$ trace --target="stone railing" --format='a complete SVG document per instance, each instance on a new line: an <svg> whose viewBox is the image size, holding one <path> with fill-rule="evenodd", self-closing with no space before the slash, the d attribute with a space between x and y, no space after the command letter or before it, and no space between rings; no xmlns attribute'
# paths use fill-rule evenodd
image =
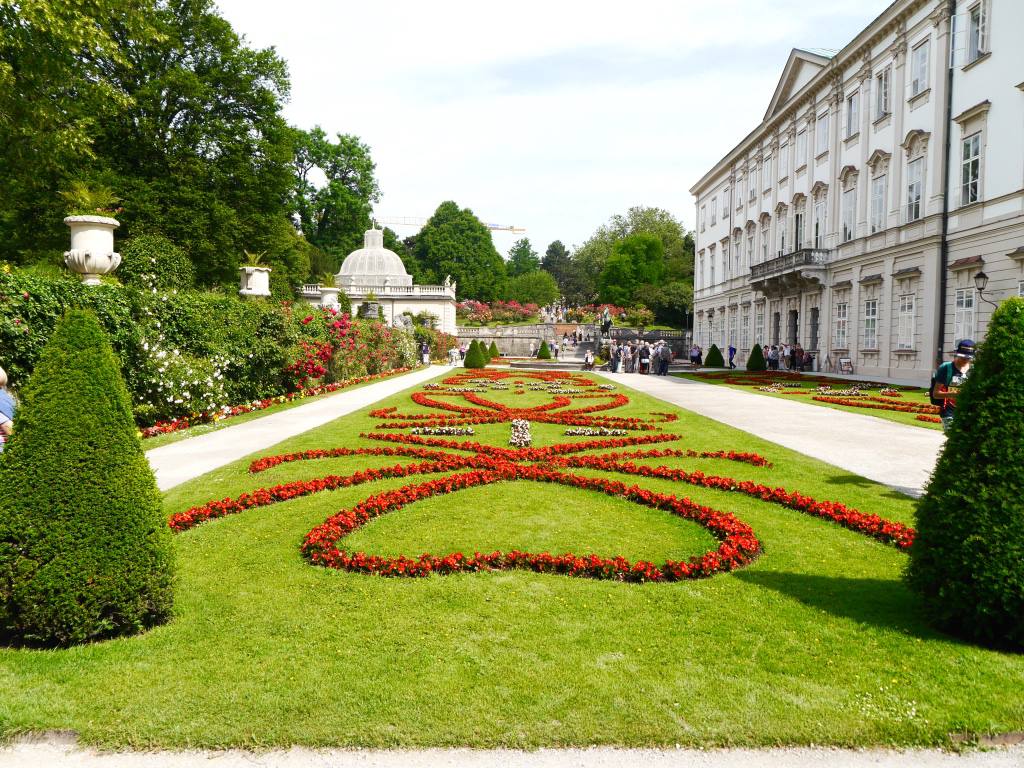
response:
<svg viewBox="0 0 1024 768"><path fill-rule="evenodd" d="M807 266L824 266L828 260L829 251L824 249L800 249L759 264L751 265L750 280L760 280L772 276L777 275Z"/></svg>

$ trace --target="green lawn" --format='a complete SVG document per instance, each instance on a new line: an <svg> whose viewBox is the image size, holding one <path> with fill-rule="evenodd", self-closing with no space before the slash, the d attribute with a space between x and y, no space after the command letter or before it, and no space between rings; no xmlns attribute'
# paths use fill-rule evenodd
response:
<svg viewBox="0 0 1024 768"><path fill-rule="evenodd" d="M692 485L608 475L734 512L755 529L765 551L745 570L698 581L641 585L520 572L489 572L413 580L370 577L309 566L298 551L303 536L328 516L376 492L411 482L395 479L300 498L210 522L175 537L179 573L174 621L141 636L59 651L0 649L0 732L8 736L32 729L73 729L85 742L109 747L368 746L743 745L822 744L847 746L945 744L949 733L1024 730L1024 657L965 645L928 628L899 577L907 559L895 548L767 502ZM698 525L590 491L521 481L492 484L418 502L372 522L352 535L349 543L378 554L521 547L659 559L703 552L711 539ZM694 414L680 411L680 420L663 426L683 436L679 448L756 450L775 463L763 468L723 460L671 459L654 461L774 484L910 523L914 503L891 490ZM165 493L167 513L277 483L412 461L385 457L353 457L289 463L251 477L243 460ZM380 445L357 436L380 423L363 412L329 423L259 455L310 448ZM671 407L620 386L632 399L621 415L645 416ZM563 427L534 423L534 445L564 442ZM480 426L475 439L505 445L509 426ZM547 393L484 395L522 406L542 402ZM420 413L406 393L381 403Z"/></svg>
<svg viewBox="0 0 1024 768"><path fill-rule="evenodd" d="M722 373L716 370L699 373L674 373L673 376L731 388L768 397L782 398L813 405L882 418L921 428L941 430L941 424L933 423L917 420L915 414L871 408L863 408L824 402L813 400L811 395L795 395L760 391L757 387L727 383L719 378L715 378ZM904 403L922 405L930 403L927 388L912 388L897 386L902 392L901 397L892 401L896 404ZM854 382L841 379L833 379L831 385L833 390L847 389ZM878 383L860 391L877 397L880 388L887 385ZM806 392L814 392L818 383L803 384L799 389ZM786 387L787 391L798 387ZM743 371L736 372L745 375ZM765 380L764 384L771 383Z"/></svg>

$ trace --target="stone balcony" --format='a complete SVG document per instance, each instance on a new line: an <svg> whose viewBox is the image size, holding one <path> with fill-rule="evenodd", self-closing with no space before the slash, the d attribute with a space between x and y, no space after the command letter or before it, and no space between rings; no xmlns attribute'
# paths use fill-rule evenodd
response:
<svg viewBox="0 0 1024 768"><path fill-rule="evenodd" d="M750 273L750 284L753 289L771 297L807 291L815 290L823 284L830 252L826 249L815 249L805 248L784 254L773 259L752 266Z"/></svg>

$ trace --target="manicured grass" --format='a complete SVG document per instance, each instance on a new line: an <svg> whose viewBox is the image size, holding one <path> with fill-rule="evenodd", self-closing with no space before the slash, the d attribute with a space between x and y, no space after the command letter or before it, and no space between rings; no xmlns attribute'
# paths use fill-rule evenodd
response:
<svg viewBox="0 0 1024 768"><path fill-rule="evenodd" d="M798 395L764 392L750 386L730 384L702 373L672 373L673 376L731 388L763 396L793 400L798 402L881 418L921 428L941 430L941 424L917 420L915 413L908 413L869 408L862 408L818 401L812 399L811 395ZM903 391L901 397L892 401L895 403L930 404L926 387L914 390ZM847 389L852 382L842 379L834 379L833 390ZM870 390L861 390L872 395L878 395L878 389L887 385L879 383L873 384ZM813 392L819 384L809 383L798 388L806 392ZM908 388L897 386L902 391ZM720 368L712 372L721 372Z"/></svg>
<svg viewBox="0 0 1024 768"><path fill-rule="evenodd" d="M58 728L77 730L84 741L109 747L324 745L524 747L601 744L642 745L943 744L951 731L1000 732L1024 729L1024 657L968 646L929 629L900 578L907 558L895 549L831 524L752 498L685 484L606 475L731 511L754 527L765 551L745 570L698 581L636 585L521 572L477 573L412 580L370 577L310 566L298 552L303 536L328 516L378 491L410 483L399 478L300 498L214 521L176 536L179 573L174 621L143 636L61 651L0 650L0 732ZM657 558L699 551L708 544L703 529L618 499L553 485L497 483L419 502L367 524L349 541L377 554L519 546ZM777 485L905 522L913 520L913 501L879 485L690 413L680 411L680 420L663 427L682 436L678 448L756 450L775 463L763 468L717 459L648 460ZM402 463L409 459L363 456L290 463L250 477L242 460L166 493L166 513L273 484ZM381 445L357 436L381 422L361 412L286 441L265 454L313 448ZM672 407L620 386L632 401L616 414L643 416ZM559 425L533 424L534 445L571 441ZM548 395L489 392L485 397L525 406L546 400ZM509 424L478 427L475 439L505 445ZM423 412L404 393L385 402L403 412Z"/></svg>

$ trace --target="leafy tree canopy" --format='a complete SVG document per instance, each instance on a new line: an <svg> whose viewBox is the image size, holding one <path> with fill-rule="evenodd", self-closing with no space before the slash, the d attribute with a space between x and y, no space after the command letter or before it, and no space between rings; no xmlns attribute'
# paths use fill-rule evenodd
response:
<svg viewBox="0 0 1024 768"><path fill-rule="evenodd" d="M422 279L426 282L440 283L447 275L457 282L457 290L460 298L489 302L501 297L506 276L505 263L495 248L489 230L469 209L461 209L451 200L441 204L416 237L414 255L422 270Z"/></svg>
<svg viewBox="0 0 1024 768"><path fill-rule="evenodd" d="M537 270L510 278L507 283L505 293L506 299L516 301L522 304L534 303L542 306L556 302L559 298L560 294L557 283L549 273L541 270Z"/></svg>
<svg viewBox="0 0 1024 768"><path fill-rule="evenodd" d="M509 260L506 267L508 275L512 277L537 271L540 267L540 260L537 252L533 248L528 238L522 238L515 243L509 253Z"/></svg>
<svg viewBox="0 0 1024 768"><path fill-rule="evenodd" d="M642 286L656 286L661 282L665 269L663 244L655 235L644 233L637 233L619 240L612 246L612 254L606 261L599 279L600 296L602 301L622 305L630 302Z"/></svg>

